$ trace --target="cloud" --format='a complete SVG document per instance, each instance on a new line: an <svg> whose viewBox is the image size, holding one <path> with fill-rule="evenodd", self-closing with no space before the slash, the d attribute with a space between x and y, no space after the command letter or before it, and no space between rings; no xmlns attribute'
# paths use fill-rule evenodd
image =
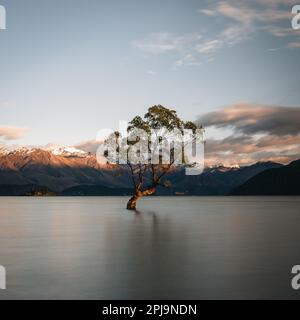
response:
<svg viewBox="0 0 300 320"><path fill-rule="evenodd" d="M76 148L82 150L86 152L90 152L95 154L101 143L100 141L94 140L89 140L80 143L74 146Z"/></svg>
<svg viewBox="0 0 300 320"><path fill-rule="evenodd" d="M277 21L290 19L292 16L290 11L274 7L274 4L280 4L275 2L271 3L267 1L260 1L261 4L264 4L264 8L259 7L256 5L255 7L251 7L249 1L245 2L241 1L236 1L226 2L222 1L218 3L215 9L217 13L224 16L242 23L245 24L251 24L257 21L262 22ZM273 7L267 7L272 3Z"/></svg>
<svg viewBox="0 0 300 320"><path fill-rule="evenodd" d="M177 54L178 58L175 62L175 67L180 67L184 65L188 65L193 66L201 64L197 56L199 54L198 47L204 37L200 33L196 34L186 34L181 36L168 33L164 32L165 33L156 33L152 34L146 38L141 40L136 40L131 43L136 48L148 54L155 55L166 54L164 53L173 52Z"/></svg>
<svg viewBox="0 0 300 320"><path fill-rule="evenodd" d="M294 0L257 0L252 2L244 0L232 0L226 2L224 1L216 2L214 14L211 14L212 9L202 10L199 12L208 16L220 16L225 17L233 21L232 25L226 28L218 39L225 39L228 45L232 39L231 45L240 43L242 41L252 39L257 32L266 33L272 36L285 38L298 37L299 33L297 31L290 27L282 27L282 23L286 23L290 26L290 22L293 16L291 12L291 7L295 4ZM300 48L299 42L297 41L287 42L286 48Z"/></svg>
<svg viewBox="0 0 300 320"><path fill-rule="evenodd" d="M209 113L199 118L199 121L205 126L215 126L220 128L225 127L232 127L237 132L245 134L252 134L265 133L279 135L296 134L300 134L300 107L268 106L244 103L241 103L230 106L228 106L220 110Z"/></svg>
<svg viewBox="0 0 300 320"><path fill-rule="evenodd" d="M299 41L295 41L288 43L288 48L293 49L300 48L300 39Z"/></svg>
<svg viewBox="0 0 300 320"><path fill-rule="evenodd" d="M206 165L214 165L218 164L229 165L243 165L264 161L271 161L283 163L287 163L300 158L300 135L293 137L283 137L273 136L257 138L245 135L237 136L233 135L224 139L209 139L206 141L205 156Z"/></svg>
<svg viewBox="0 0 300 320"><path fill-rule="evenodd" d="M273 152L281 152L293 149L297 149L300 153L300 135L293 136L285 136L281 137L275 136L266 136L258 138L252 136L246 135L234 135L221 139L210 139L207 141L206 152L210 153L217 152L232 154L248 154L255 153L264 151Z"/></svg>
<svg viewBox="0 0 300 320"><path fill-rule="evenodd" d="M222 139L211 138L206 141L206 154L207 162L211 164L221 162L236 164L247 164L259 161L277 161L285 163L296 159L300 157L300 107L268 106L245 103L240 103L225 107L219 110L205 114L198 118L198 122L202 124L207 128L212 127L219 128L220 132L224 129L231 128L232 134Z"/></svg>
<svg viewBox="0 0 300 320"><path fill-rule="evenodd" d="M217 13L213 10L207 9L202 9L198 11L198 12L208 16L215 16L216 14Z"/></svg>
<svg viewBox="0 0 300 320"><path fill-rule="evenodd" d="M202 35L198 34L191 34L179 36L165 32L161 33L153 33L148 37L144 39L140 40L136 40L132 42L133 46L145 52L156 55L156 54L160 54L172 51L179 52L184 52L191 46L202 38Z"/></svg>
<svg viewBox="0 0 300 320"><path fill-rule="evenodd" d="M192 54L186 54L185 56L177 60L175 64L176 67L180 67L184 65L188 65L193 66L193 65L197 66L201 65L201 62Z"/></svg>
<svg viewBox="0 0 300 320"><path fill-rule="evenodd" d="M155 76L157 73L156 72L152 70L148 70L147 73L148 74L152 76Z"/></svg>
<svg viewBox="0 0 300 320"><path fill-rule="evenodd" d="M290 6L294 1L265 0L251 1L240 1L232 0L227 2L223 1L218 2L210 9L199 10L199 13L212 17L221 16L227 18L232 21L232 25L227 27L223 34L227 34L232 33L232 38L240 37L243 36L237 43L241 40L247 39L251 39L250 35L254 35L257 31L266 32L274 36L278 36L282 37L296 35L295 31L291 28L284 28L278 25L279 22L286 21L291 21L292 17L291 8ZM248 37L244 36L248 33Z"/></svg>
<svg viewBox="0 0 300 320"><path fill-rule="evenodd" d="M265 5L295 5L295 0L256 0L256 3L259 3Z"/></svg>
<svg viewBox="0 0 300 320"><path fill-rule="evenodd" d="M242 27L231 26L225 29L219 34L217 39L209 40L211 39L205 39L202 34L189 34L181 36L168 33L158 33L152 34L146 38L141 40L136 40L131 43L136 48L148 54L155 55L165 54L169 52L173 52L177 54L178 58L175 62L175 67L188 66L197 66L202 64L203 60L200 56L205 55L204 61L210 61L216 51L226 46L230 46L248 38L249 32Z"/></svg>
<svg viewBox="0 0 300 320"><path fill-rule="evenodd" d="M22 128L10 126L0 126L0 138L6 140L17 140L23 138L26 133L27 133L28 129L26 128Z"/></svg>
<svg viewBox="0 0 300 320"><path fill-rule="evenodd" d="M277 26L266 26L260 29L263 31L265 31L272 35L276 37L282 37L297 36L299 35L298 30L295 30L291 28L285 28Z"/></svg>
<svg viewBox="0 0 300 320"><path fill-rule="evenodd" d="M169 53L174 53L178 56L174 62L176 67L200 65L204 62L212 61L219 50L231 47L245 41L252 40L258 32L267 34L274 37L286 37L288 38L299 35L292 28L282 27L282 23L288 22L289 26L292 17L291 6L294 1L290 0L283 1L275 0L256 0L252 1L244 0L231 0L227 1L214 1L210 6L198 10L199 14L206 16L210 19L217 19L223 23L221 29L214 34L208 36L207 32L199 32L188 34L174 34L166 32L154 33L142 39L132 41L132 45L136 48L151 55L157 55ZM290 40L286 47L293 48L299 48L298 43Z"/></svg>
<svg viewBox="0 0 300 320"><path fill-rule="evenodd" d="M199 44L197 47L197 51L200 53L208 53L216 51L219 48L223 46L223 41L219 40L211 40L213 41L208 41L202 44Z"/></svg>

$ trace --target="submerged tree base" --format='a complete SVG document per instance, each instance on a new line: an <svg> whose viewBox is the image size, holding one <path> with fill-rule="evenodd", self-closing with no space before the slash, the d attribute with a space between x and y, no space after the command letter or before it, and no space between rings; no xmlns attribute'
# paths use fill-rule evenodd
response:
<svg viewBox="0 0 300 320"><path fill-rule="evenodd" d="M127 210L136 210L137 201L138 201L140 197L136 196L134 196L128 201L127 206Z"/></svg>
<svg viewBox="0 0 300 320"><path fill-rule="evenodd" d="M157 188L151 187L144 191L136 190L136 194L130 198L130 199L127 204L127 210L136 210L137 203L139 199L145 196L149 196L155 193L156 189Z"/></svg>

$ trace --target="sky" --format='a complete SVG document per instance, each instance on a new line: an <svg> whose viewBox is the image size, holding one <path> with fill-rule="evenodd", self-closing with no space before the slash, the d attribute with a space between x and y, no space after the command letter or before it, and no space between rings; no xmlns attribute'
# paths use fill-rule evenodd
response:
<svg viewBox="0 0 300 320"><path fill-rule="evenodd" d="M299 123L300 77L300 30L293 30L291 26L291 10L298 0L241 0L217 1L183 0L112 0L108 1L96 0L81 1L77 0L0 0L0 4L6 8L7 29L0 32L0 143L6 145L45 145L50 143L88 147L96 137L98 130L105 128L117 128L119 120L129 120L138 114L143 115L150 106L160 104L177 110L179 116L187 120L200 121L206 127L207 139L207 159L211 162L223 161L245 163L257 161L274 160L286 162L300 157ZM289 111L295 116L285 118L286 131L275 130L279 119ZM244 121L259 124L256 132L239 125ZM268 123L268 130L259 127ZM243 149L246 143L248 150Z"/></svg>

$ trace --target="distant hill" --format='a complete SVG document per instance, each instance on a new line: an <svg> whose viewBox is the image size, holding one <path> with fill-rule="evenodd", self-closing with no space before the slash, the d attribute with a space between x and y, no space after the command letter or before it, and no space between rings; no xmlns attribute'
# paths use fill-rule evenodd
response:
<svg viewBox="0 0 300 320"><path fill-rule="evenodd" d="M35 148L33 149L21 148L13 151L4 151L0 152L0 184L13 185L42 185L56 192L60 192L68 188L79 185L103 185L113 188L126 188L128 185L128 176L124 175L119 175L118 170L114 170L111 166L99 165L94 154L77 151L69 150L47 150Z"/></svg>
<svg viewBox="0 0 300 320"><path fill-rule="evenodd" d="M0 189L0 195L21 195L28 194L30 188L38 189L42 186L51 192L56 194L73 195L116 195L127 194L131 188L132 184L128 169L119 170L117 167L109 165L98 165L95 154L88 153L74 148L59 148L52 150L37 148L21 148L11 151L0 148L0 185L2 185L2 189ZM177 194L194 195L223 195L227 194L234 188L241 185L251 178L259 173L268 169L281 167L282 165L271 162L259 162L253 165L241 167L225 167L221 166L212 168L206 168L202 174L198 176L186 176L184 167L180 167L173 170L163 178L171 183L171 187L167 189L159 187L156 193L158 195L173 195ZM145 176L145 183L149 182L149 177Z"/></svg>
<svg viewBox="0 0 300 320"><path fill-rule="evenodd" d="M46 187L31 184L28 184L24 185L0 185L0 196L51 196L56 195L53 191Z"/></svg>
<svg viewBox="0 0 300 320"><path fill-rule="evenodd" d="M64 196L128 196L133 194L133 190L128 188L129 189L123 188L110 188L102 186L80 185L82 186L78 186L70 188L69 188L60 193L59 195Z"/></svg>
<svg viewBox="0 0 300 320"><path fill-rule="evenodd" d="M298 160L293 162L288 165L283 167L270 169L260 173L251 178L240 186L232 190L231 195L300 195L300 160Z"/></svg>
<svg viewBox="0 0 300 320"><path fill-rule="evenodd" d="M190 195L226 195L234 188L242 184L248 180L252 177L266 170L273 168L278 168L283 165L277 163L271 162L259 162L249 166L234 168L219 167L215 168L208 168L204 171L202 175L189 177L190 176L184 176L181 180L185 182L186 189Z"/></svg>

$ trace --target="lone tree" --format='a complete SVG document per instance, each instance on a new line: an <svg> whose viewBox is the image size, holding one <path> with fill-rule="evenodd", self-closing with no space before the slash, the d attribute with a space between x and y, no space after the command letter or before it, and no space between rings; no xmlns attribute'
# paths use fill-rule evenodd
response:
<svg viewBox="0 0 300 320"><path fill-rule="evenodd" d="M175 110L171 110L160 105L156 105L149 108L143 118L139 116L134 117L128 124L126 137L122 137L121 132L115 132L104 142L108 148L104 154L107 159L114 162L119 166L126 165L128 169L126 171L129 175L133 185L134 193L127 203L127 210L136 210L137 203L139 199L145 196L153 195L156 191L158 186L166 187L170 187L170 182L163 179L172 168L178 165L187 163L184 148L184 142L182 138L185 132L188 131L195 135L197 129L203 129L190 121L185 122L179 118ZM174 138L174 132L176 133Z"/></svg>

